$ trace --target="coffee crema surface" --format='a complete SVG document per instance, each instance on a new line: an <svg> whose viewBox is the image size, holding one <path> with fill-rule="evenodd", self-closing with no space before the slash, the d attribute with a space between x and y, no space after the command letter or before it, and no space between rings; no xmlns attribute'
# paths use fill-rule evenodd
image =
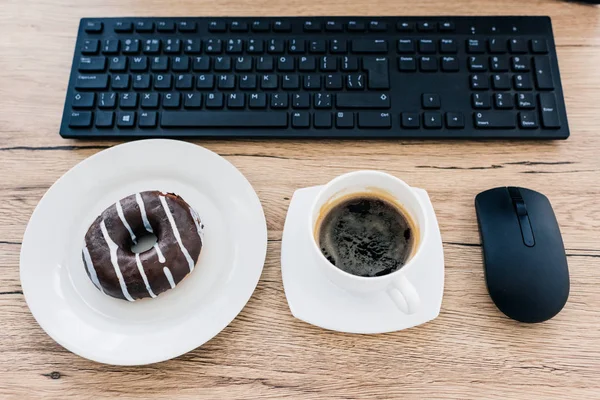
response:
<svg viewBox="0 0 600 400"><path fill-rule="evenodd" d="M373 277L386 275L400 269L410 258L415 248L418 234L414 223L408 214L397 205L374 194L366 193L358 193L341 198L333 204L317 223L315 235L322 253L336 267L348 273L363 277Z"/></svg>

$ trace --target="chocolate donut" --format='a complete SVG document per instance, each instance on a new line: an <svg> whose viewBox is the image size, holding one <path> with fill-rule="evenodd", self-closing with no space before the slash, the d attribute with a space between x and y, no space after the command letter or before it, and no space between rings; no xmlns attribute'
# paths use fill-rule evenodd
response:
<svg viewBox="0 0 600 400"><path fill-rule="evenodd" d="M115 298L131 301L148 297L156 298L160 293L173 288L193 270L197 262L202 246L203 226L197 213L180 197L174 194L155 191L146 191L125 197L103 211L90 226L85 236L83 259L87 274L95 286L104 293ZM134 253L131 249L138 239L151 233L155 234L158 239L153 247L141 253Z"/></svg>

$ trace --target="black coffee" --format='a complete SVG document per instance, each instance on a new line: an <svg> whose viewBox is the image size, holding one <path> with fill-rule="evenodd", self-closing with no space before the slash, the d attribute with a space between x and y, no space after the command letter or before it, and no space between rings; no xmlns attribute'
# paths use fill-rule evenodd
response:
<svg viewBox="0 0 600 400"><path fill-rule="evenodd" d="M351 274L364 277L372 277L385 275L400 269L407 261L412 253L415 241L416 232L410 219L396 206L382 198L366 194L342 200L325 215L318 229L318 241L322 252L331 263L340 269Z"/></svg>

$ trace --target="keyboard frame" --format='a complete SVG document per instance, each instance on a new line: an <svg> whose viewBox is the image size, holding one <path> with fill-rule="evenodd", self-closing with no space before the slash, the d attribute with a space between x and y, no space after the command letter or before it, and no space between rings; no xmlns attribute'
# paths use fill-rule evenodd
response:
<svg viewBox="0 0 600 400"><path fill-rule="evenodd" d="M419 16L393 17L290 17L164 17L82 18L79 26L59 134L64 138L89 139L175 138L266 138L289 139L307 138L350 139L473 139L477 140L498 139L567 139L570 133L550 16L525 16L423 17ZM120 129L115 126L109 130L95 128L75 129L69 127L69 120L78 72L77 68L82 44L85 39L136 38L141 40L149 38L190 38L243 38L268 39L275 38L328 39L344 37L349 40L355 38L383 38L389 40L388 51L391 85L389 90L375 91L366 89L365 92L392 93L392 108L380 112L390 112L392 117L392 129L359 129L356 124L354 129L335 129L335 113L333 119L334 128L329 129L317 129L312 126L307 129L292 128L289 114L287 128L240 128L162 129L159 122L158 128L146 129L136 127L132 129ZM457 99L456 104L470 104L472 92L468 83L469 71L466 64L465 40L473 37L486 38L492 36L510 38L514 37L537 38L542 37L547 40L549 50L548 55L553 75L554 89L561 127L554 130L542 129L538 110L540 106L536 104L540 126L536 129L477 129L473 128L472 107L459 106L452 108L444 107L444 96L442 102L442 116L449 111L463 112L466 125L465 129L448 129L444 123L442 129L424 129L422 121L419 129L400 128L400 113L412 111L422 114L425 110L421 108L407 109L399 108L397 97L407 92L416 99L430 90L412 91L404 90L398 76L406 73L398 71L396 41L400 37L425 38L434 35L437 40L443 36L455 39L459 44L458 58L460 63L460 72L441 72L429 73L418 71L410 74L426 74L430 76L449 74L464 78L462 86L454 89L462 92L463 99ZM109 23L120 21L134 22L139 20L190 21L197 22L199 27L196 33L141 33L136 32L119 34L114 33ZM210 33L201 29L210 21L219 20L229 23L235 20L249 23L258 20L272 20L283 19L292 21L292 32L281 33L269 32L240 32ZM387 23L387 32L326 32L308 33L301 30L305 20L319 21L322 25L329 20L345 22L355 20L366 22L376 20ZM456 24L455 32L400 32L396 31L396 23L401 20L415 23L425 21L436 23L450 21ZM84 31L84 24L89 21L102 21L105 27L101 34L89 34ZM493 23L501 33L493 34L485 31ZM518 34L508 33L513 26L518 26ZM295 110L290 105L286 112L290 113ZM325 111L336 112L335 102L333 108ZM275 92L296 92L279 89ZM475 35L469 30L475 26ZM361 110L343 110L357 113ZM160 92L152 88L150 92ZM161 107L155 111L165 111ZM200 111L207 110L204 105ZM512 89L510 93L519 93ZM221 112L228 112L226 107ZM435 56L441 57L438 51ZM261 92L273 93L257 89Z"/></svg>

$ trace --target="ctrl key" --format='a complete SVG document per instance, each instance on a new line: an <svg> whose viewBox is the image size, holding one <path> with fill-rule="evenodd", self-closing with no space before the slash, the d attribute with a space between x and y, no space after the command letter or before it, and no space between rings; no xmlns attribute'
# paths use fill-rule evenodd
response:
<svg viewBox="0 0 600 400"><path fill-rule="evenodd" d="M92 112L77 112L75 111L71 113L69 121L69 128L86 128L90 126L92 121Z"/></svg>
<svg viewBox="0 0 600 400"><path fill-rule="evenodd" d="M358 112L358 124L359 128L370 128L387 129L391 128L391 117L390 113L386 112Z"/></svg>

